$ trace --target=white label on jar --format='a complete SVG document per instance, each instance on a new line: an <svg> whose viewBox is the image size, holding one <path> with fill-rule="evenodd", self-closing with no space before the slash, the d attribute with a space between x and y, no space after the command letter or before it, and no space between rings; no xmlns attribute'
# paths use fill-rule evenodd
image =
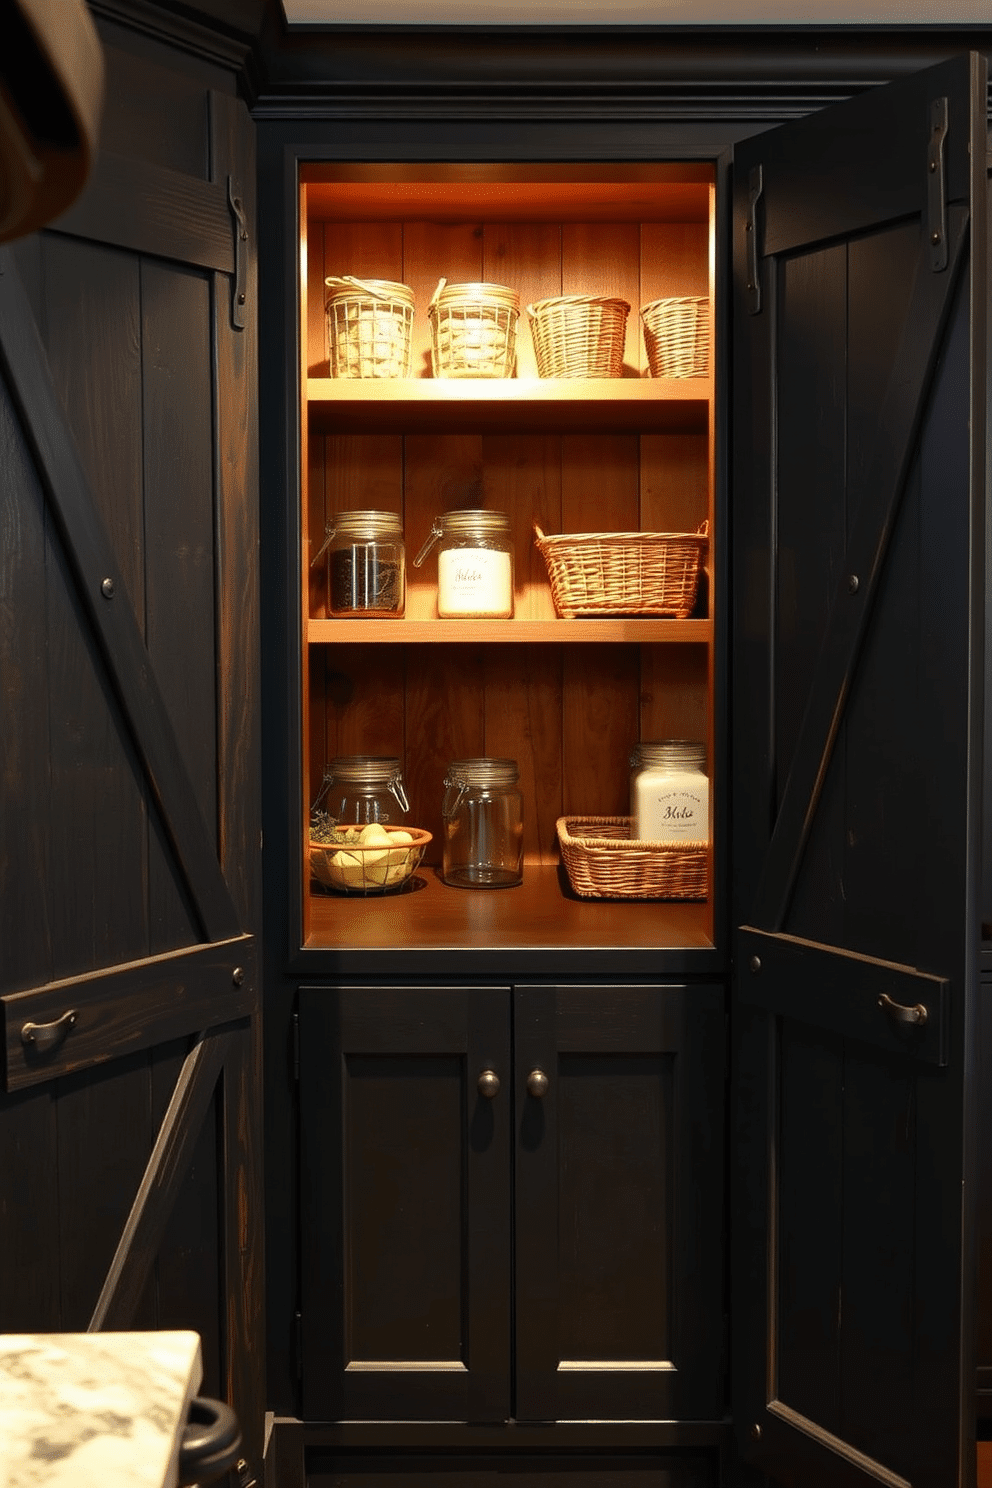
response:
<svg viewBox="0 0 992 1488"><path fill-rule="evenodd" d="M635 833L639 839L660 842L684 841L703 842L708 841L708 784L703 776L680 781L670 777L662 780L647 773L637 779L635 787Z"/></svg>
<svg viewBox="0 0 992 1488"><path fill-rule="evenodd" d="M438 615L510 617L513 611L510 553L480 548L443 549L439 554L438 577Z"/></svg>

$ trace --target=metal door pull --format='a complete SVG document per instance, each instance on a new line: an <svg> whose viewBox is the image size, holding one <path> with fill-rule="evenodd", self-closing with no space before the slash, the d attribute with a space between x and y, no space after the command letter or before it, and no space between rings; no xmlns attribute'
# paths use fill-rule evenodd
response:
<svg viewBox="0 0 992 1488"><path fill-rule="evenodd" d="M480 1094L487 1099L493 1099L498 1093L500 1089L500 1081L494 1070L486 1069L478 1077L477 1087Z"/></svg>
<svg viewBox="0 0 992 1488"><path fill-rule="evenodd" d="M29 1021L23 1024L20 1032L22 1041L25 1045L33 1047L38 1053L46 1053L56 1048L62 1043L77 1020L78 1014L76 1010L69 1010L58 1019L52 1022L39 1024Z"/></svg>
<svg viewBox="0 0 992 1488"><path fill-rule="evenodd" d="M542 1069L535 1068L528 1074L526 1085L528 1094L535 1099L543 1099L549 1087L549 1078Z"/></svg>
<svg viewBox="0 0 992 1488"><path fill-rule="evenodd" d="M906 1006L895 1001L883 992L877 999L878 1006L884 1011L897 1023L919 1027L925 1026L928 1020L928 1008L922 1003L911 1006Z"/></svg>

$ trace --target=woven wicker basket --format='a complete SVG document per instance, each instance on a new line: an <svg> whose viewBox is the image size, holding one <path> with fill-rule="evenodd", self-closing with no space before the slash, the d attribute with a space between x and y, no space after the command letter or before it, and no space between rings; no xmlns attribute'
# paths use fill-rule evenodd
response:
<svg viewBox="0 0 992 1488"><path fill-rule="evenodd" d="M686 378L707 376L709 349L709 300L704 297L679 297L655 300L641 308L645 343L651 375L655 377Z"/></svg>
<svg viewBox="0 0 992 1488"><path fill-rule="evenodd" d="M619 378L622 374L626 320L630 310L629 304L623 299L582 295L569 295L542 300L528 307L539 376L543 378Z"/></svg>
<svg viewBox="0 0 992 1488"><path fill-rule="evenodd" d="M705 843L656 843L631 838L632 820L628 817L560 817L556 825L563 863L574 892L582 897L631 899L706 900L708 847Z"/></svg>
<svg viewBox="0 0 992 1488"><path fill-rule="evenodd" d="M501 285L486 283L448 284L441 278L430 303L429 311L432 333L432 370L436 378L509 378L514 376L519 297L516 292Z"/></svg>
<svg viewBox="0 0 992 1488"><path fill-rule="evenodd" d="M562 618L627 615L647 615L686 619L691 614L695 604L702 561L708 545L708 523L704 522L695 534L635 532L568 534L546 537L535 523L535 543L546 562L555 612Z"/></svg>
<svg viewBox="0 0 992 1488"><path fill-rule="evenodd" d="M326 312L330 376L338 378L406 378L411 372L412 341L411 336L415 301L413 292L401 283L378 280L363 281L350 276L331 277L324 281L329 290Z"/></svg>

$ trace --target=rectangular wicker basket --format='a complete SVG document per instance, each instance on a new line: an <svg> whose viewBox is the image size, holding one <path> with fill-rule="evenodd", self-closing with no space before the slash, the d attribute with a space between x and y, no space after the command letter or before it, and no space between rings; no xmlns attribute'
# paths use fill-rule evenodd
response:
<svg viewBox="0 0 992 1488"><path fill-rule="evenodd" d="M560 817L556 825L563 863L573 890L581 898L650 899L704 901L707 897L708 847L707 843L659 843L631 838L632 818L608 817Z"/></svg>
<svg viewBox="0 0 992 1488"><path fill-rule="evenodd" d="M696 533L631 532L566 534L547 537L535 523L535 543L546 563L554 606L559 617L639 615L688 619L695 605L700 572L708 543L708 523L704 522Z"/></svg>

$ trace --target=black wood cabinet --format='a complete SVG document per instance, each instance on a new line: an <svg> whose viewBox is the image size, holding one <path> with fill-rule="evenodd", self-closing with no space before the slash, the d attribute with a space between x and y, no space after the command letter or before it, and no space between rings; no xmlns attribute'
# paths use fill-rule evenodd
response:
<svg viewBox="0 0 992 1488"><path fill-rule="evenodd" d="M563 1450L576 1415L607 1444L635 1446L639 1391L660 1385L668 1346L627 1357L631 1334L614 1341L624 1369L603 1369L608 1323L584 1358L582 1320L595 1319L603 1278L575 1272L560 1226L527 1223L561 1193L569 1165L543 1137L563 1129L525 1083L546 1056L527 1048L529 1019L543 1026L542 974L566 1001L565 981L623 979L729 977L731 1044L726 1230L734 1362L729 1410L741 1452L781 1484L947 1483L973 1456L974 1035L983 879L976 825L982 818L987 199L984 61L975 55L779 129L736 130L733 153L714 141L716 131L598 118L595 142L574 119L411 120L403 130L338 117L333 139L301 121L272 125L265 148L282 185L283 228L272 236L270 271L289 323L313 323L300 299L297 195L305 163L363 161L356 178L423 179L433 161L492 171L494 162L594 161L605 179L618 161L710 163L715 367L709 499L714 543L704 670L682 674L711 739L715 805L713 900L702 922L675 913L627 935L619 908L601 937L582 938L589 916L551 910L554 888L514 925L481 911L455 926L442 893L379 919L309 896L300 871L300 820L316 764L356 696L368 721L372 668L313 665L323 641L345 648L307 598L295 557L313 537L294 509L273 537L288 617L286 711L306 732L276 731L283 856L287 892L277 934L290 949L288 986L302 981L301 1065L313 1064L307 1009L348 976L371 991L405 968L411 1002L446 980L512 1001L515 1121L506 1138L506 1182L515 1197L509 1237L490 1236L511 1276L513 1327L497 1326L490 1297L479 1314L483 1345L510 1336L502 1379L478 1420L508 1420L501 1445L520 1451L528 1422L553 1421ZM419 1364L441 1363L433 1421L473 1420L471 1365L461 1358L465 1314L448 1309L441 1358L396 1340L395 1398L412 1410L409 1428L387 1406L378 1433L349 1426L389 1374L371 1346L388 1335L382 1314L353 1368L346 1287L350 1193L340 1164L324 1189L315 1132L332 1153L349 1123L344 1096L312 1095L300 1084L303 1418L328 1424L313 1450L420 1442ZM445 437L471 434L473 413L375 414L348 443L330 391L307 389L271 450L292 491L346 494L362 437L431 433L439 468L474 469ZM654 704L671 682L676 647L659 645L660 666L633 681L620 634L607 638L617 685L602 690L592 648L577 658L608 740L632 697ZM453 1047L445 1047L431 1117L465 1102L446 1172L473 1171L472 1112L496 1113ZM429 631L431 708L422 674L405 672L435 748L444 746L460 673ZM693 1396L669 1375L664 1417L685 1447L695 1410L722 1412L719 1392ZM475 1295L463 1237L450 1238L424 1295L457 1263L468 1308ZM668 1323L655 1274L639 1273L646 1329L661 1340ZM575 431L565 396L549 430L548 404L529 414L528 435ZM302 341L282 328L272 375L297 376ZM338 1235L337 1267L316 1283L326 1235ZM615 453L599 509L604 528L615 511ZM643 445L662 429L625 410ZM482 413L484 438L502 421L496 398ZM678 1266L687 1258L670 1232L662 1252ZM316 1323L306 1291L322 1286ZM689 1162L684 1125L674 1161ZM504 719L520 718L512 685ZM401 1094L387 1129L401 1131Z"/></svg>
<svg viewBox="0 0 992 1488"><path fill-rule="evenodd" d="M299 1008L303 1398L307 1418L352 1421L546 1422L587 1419L718 1419L724 1411L723 1132L726 1030L723 991L718 985L481 985L460 987L304 987Z"/></svg>

